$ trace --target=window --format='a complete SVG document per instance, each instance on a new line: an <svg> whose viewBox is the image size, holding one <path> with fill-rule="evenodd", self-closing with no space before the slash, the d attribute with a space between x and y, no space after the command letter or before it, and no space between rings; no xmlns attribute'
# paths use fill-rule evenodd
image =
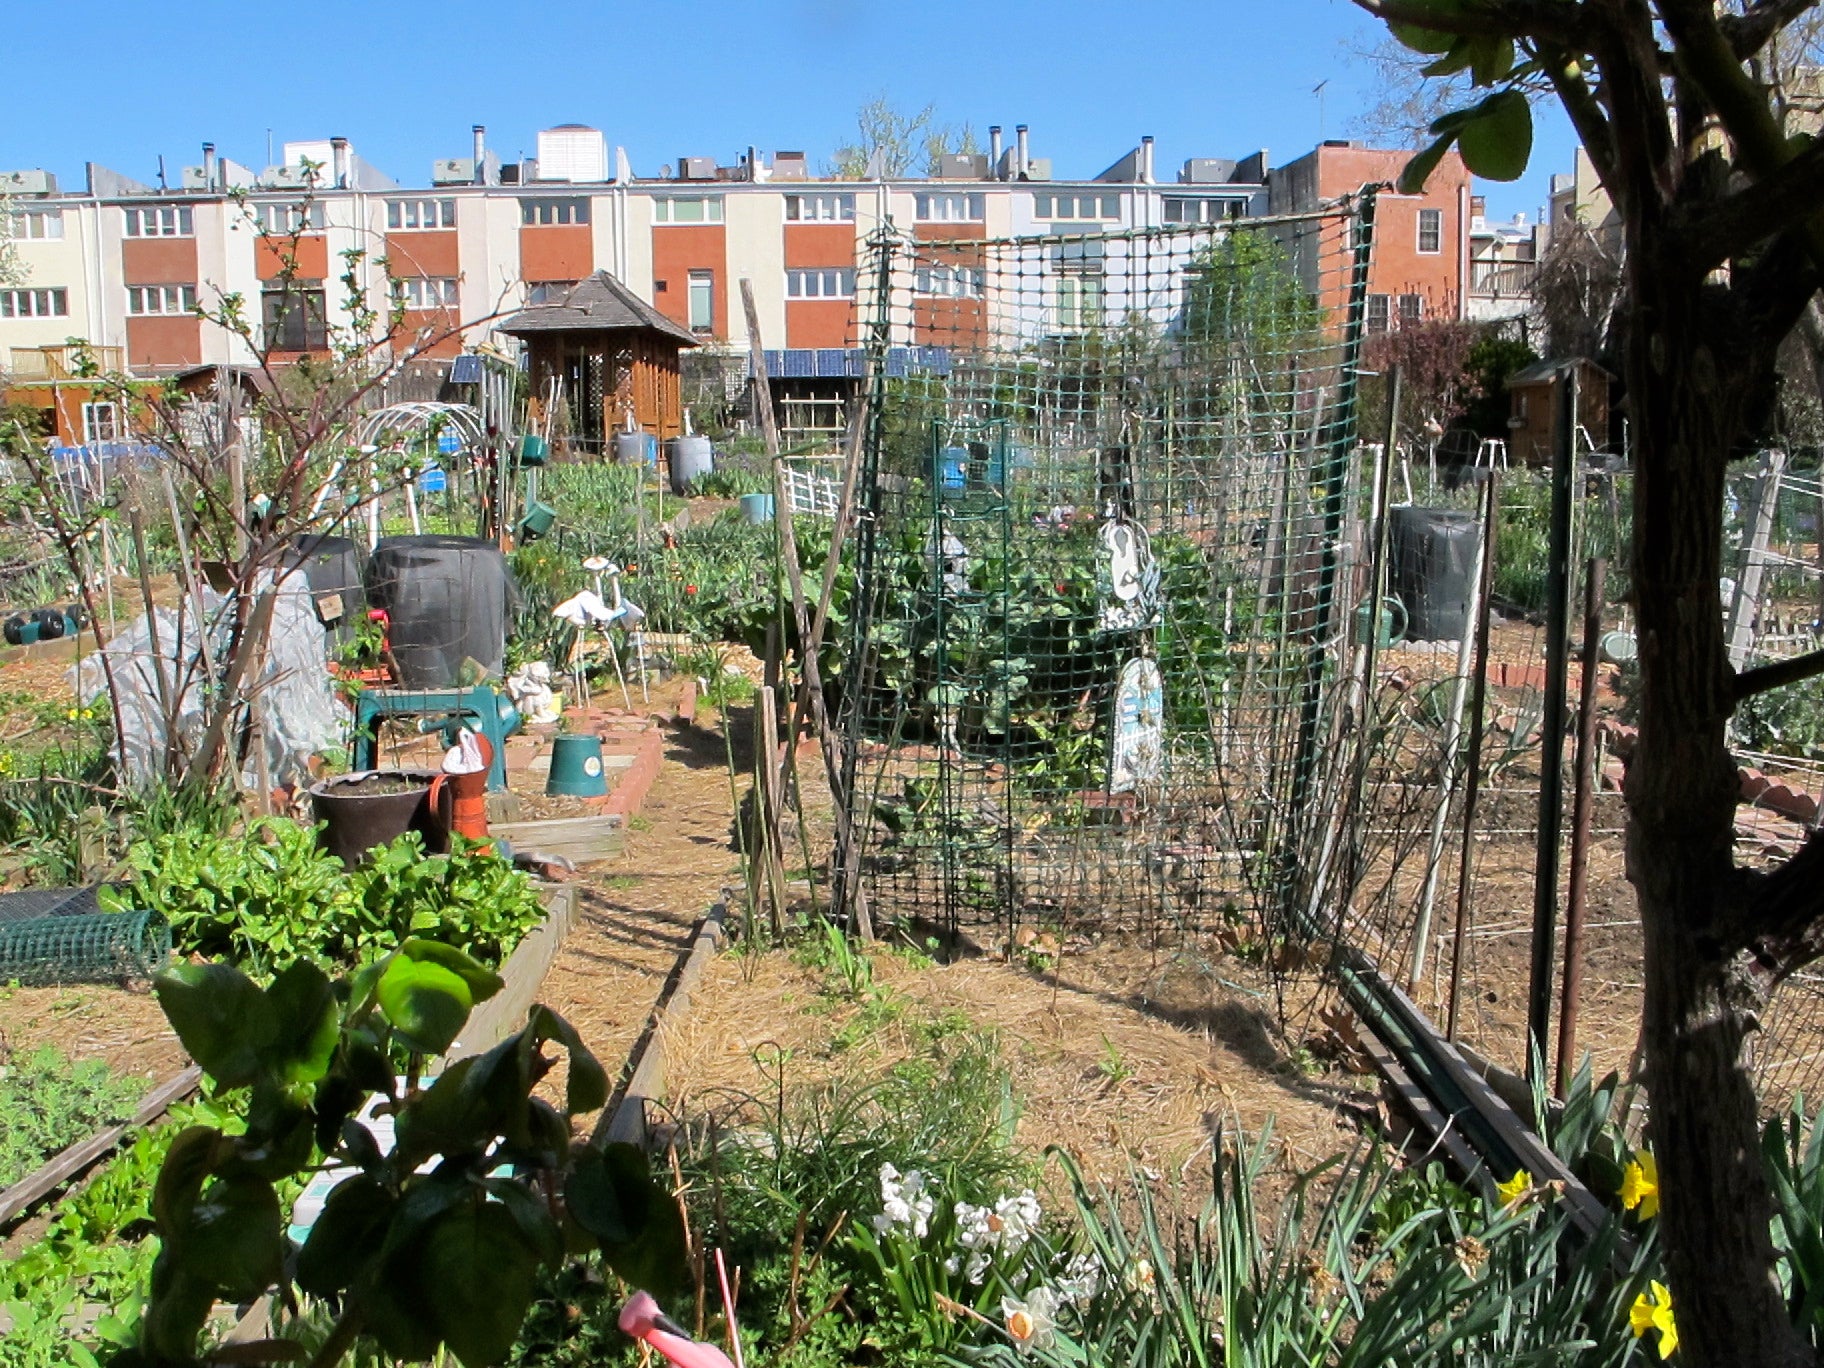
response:
<svg viewBox="0 0 1824 1368"><path fill-rule="evenodd" d="M422 230L442 228L454 228L456 224L455 200L451 199L406 199L386 201L388 230ZM522 218L525 223L535 222L528 212L531 205L545 202L537 201L522 201Z"/></svg>
<svg viewBox="0 0 1824 1368"><path fill-rule="evenodd" d="M303 352L326 349L328 340L324 290L320 288L299 288L294 284L292 288L267 290L262 295L262 318L266 345L270 350Z"/></svg>
<svg viewBox="0 0 1824 1368"><path fill-rule="evenodd" d="M1166 197L1163 201L1163 221L1168 224L1208 224L1243 217L1246 210L1246 201L1239 198L1206 198Z"/></svg>
<svg viewBox="0 0 1824 1368"><path fill-rule="evenodd" d="M1061 276L1058 281L1057 303L1058 325L1065 329L1079 329L1095 327L1101 323L1103 284L1100 275L1082 274Z"/></svg>
<svg viewBox="0 0 1824 1368"><path fill-rule="evenodd" d="M61 287L36 289L13 289L0 291L0 318L60 318L68 316L67 290Z"/></svg>
<svg viewBox="0 0 1824 1368"><path fill-rule="evenodd" d="M192 208L185 206L146 206L124 208L125 234L129 237L191 237L194 232Z"/></svg>
<svg viewBox="0 0 1824 1368"><path fill-rule="evenodd" d="M688 325L693 331L707 333L714 330L714 277L711 271L690 271L688 279Z"/></svg>
<svg viewBox="0 0 1824 1368"><path fill-rule="evenodd" d="M985 289L985 271L980 268L951 265L935 265L916 269L914 277L914 290L917 295L956 298L981 298Z"/></svg>
<svg viewBox="0 0 1824 1368"><path fill-rule="evenodd" d="M653 202L654 222L660 224L695 224L723 222L723 201L721 196L701 196L676 196L656 198Z"/></svg>
<svg viewBox="0 0 1824 1368"><path fill-rule="evenodd" d="M818 222L847 222L855 220L855 198L853 194L795 194L785 196L785 217L787 221Z"/></svg>
<svg viewBox="0 0 1824 1368"><path fill-rule="evenodd" d="M1417 249L1420 253L1431 254L1440 253L1442 245L1442 209L1420 209L1418 213Z"/></svg>
<svg viewBox="0 0 1824 1368"><path fill-rule="evenodd" d="M1033 195L1034 217L1038 219L1080 221L1118 221L1120 217L1120 196L1112 194L1075 194L1041 193Z"/></svg>
<svg viewBox="0 0 1824 1368"><path fill-rule="evenodd" d="M562 303L579 282L571 280L532 282L528 284L527 303L532 306L557 305Z"/></svg>
<svg viewBox="0 0 1824 1368"><path fill-rule="evenodd" d="M1399 295L1399 317L1401 326L1404 327L1418 324L1423 318L1423 296L1411 293Z"/></svg>
<svg viewBox="0 0 1824 1368"><path fill-rule="evenodd" d="M855 291L855 271L849 268L788 269L786 281L787 298L800 299L852 298Z"/></svg>
<svg viewBox="0 0 1824 1368"><path fill-rule="evenodd" d="M583 225L590 222L589 201L584 198L531 198L520 200L523 226L539 226Z"/></svg>
<svg viewBox="0 0 1824 1368"><path fill-rule="evenodd" d="M456 307L459 302L458 282L453 278L403 277L392 280L395 296L404 308L421 310Z"/></svg>
<svg viewBox="0 0 1824 1368"><path fill-rule="evenodd" d="M28 209L14 213L12 235L17 240L63 239L64 234L62 213L60 209Z"/></svg>
<svg viewBox="0 0 1824 1368"><path fill-rule="evenodd" d="M1390 296L1383 294L1369 294L1367 300L1366 330L1371 334L1384 334L1390 330Z"/></svg>
<svg viewBox="0 0 1824 1368"><path fill-rule="evenodd" d="M318 200L304 203L261 203L254 207L255 222L262 231L269 234L289 236L295 233L320 232L325 228L325 205Z"/></svg>
<svg viewBox="0 0 1824 1368"><path fill-rule="evenodd" d="M916 195L916 219L922 222L982 222L985 218L985 196L981 194L949 193L925 193Z"/></svg>
<svg viewBox="0 0 1824 1368"><path fill-rule="evenodd" d="M81 410L83 444L90 444L120 440L121 428L117 406L112 402L98 401L83 404Z"/></svg>
<svg viewBox="0 0 1824 1368"><path fill-rule="evenodd" d="M162 285L134 286L128 288L128 314L136 316L180 315L192 313L196 307L196 291L194 285Z"/></svg>

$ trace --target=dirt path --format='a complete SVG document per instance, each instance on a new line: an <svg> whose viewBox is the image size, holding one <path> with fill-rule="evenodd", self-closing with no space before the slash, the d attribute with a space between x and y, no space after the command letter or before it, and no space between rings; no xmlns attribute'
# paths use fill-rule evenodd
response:
<svg viewBox="0 0 1824 1368"><path fill-rule="evenodd" d="M689 943L691 929L728 884L739 881L738 859L732 844L730 794L721 738L712 714L705 710L697 723L675 726L667 737L665 762L642 810L628 832L625 852L617 859L590 867L580 881L577 914L567 941L543 983L538 999L570 1021L614 1078L645 1028L668 974ZM546 1084L555 1088L561 1081L561 1068Z"/></svg>

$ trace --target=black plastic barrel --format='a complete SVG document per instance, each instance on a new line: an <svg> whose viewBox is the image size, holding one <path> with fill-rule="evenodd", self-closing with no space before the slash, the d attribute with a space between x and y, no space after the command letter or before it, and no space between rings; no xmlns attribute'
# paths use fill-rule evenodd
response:
<svg viewBox="0 0 1824 1368"><path fill-rule="evenodd" d="M331 535L303 535L296 537L282 564L286 574L301 570L320 617L331 637L330 648L332 654L351 642L368 606L362 576L365 557L353 539Z"/></svg>
<svg viewBox="0 0 1824 1368"><path fill-rule="evenodd" d="M476 680L462 667L471 661L487 676L498 677L503 669L507 631L517 595L507 563L493 542L477 538L429 534L383 538L369 559L364 578L369 604L388 613L390 647L403 687L425 689L448 688Z"/></svg>
<svg viewBox="0 0 1824 1368"><path fill-rule="evenodd" d="M1472 513L1398 505L1391 510L1390 549L1393 588L1408 611L1407 638L1419 640L1460 640L1468 629L1468 617L1480 528Z"/></svg>

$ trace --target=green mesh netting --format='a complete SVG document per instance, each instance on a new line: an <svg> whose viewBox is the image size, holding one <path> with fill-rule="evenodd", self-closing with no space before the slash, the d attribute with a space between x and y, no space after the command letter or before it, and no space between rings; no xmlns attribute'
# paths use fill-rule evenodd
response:
<svg viewBox="0 0 1824 1368"><path fill-rule="evenodd" d="M165 962L171 951L171 932L163 915L147 911L38 917L0 921L0 983L36 984L109 981L147 977Z"/></svg>
<svg viewBox="0 0 1824 1368"><path fill-rule="evenodd" d="M1243 914L1269 917L1308 897L1326 831L1312 815L1314 791L1341 781L1336 664L1348 614L1336 598L1371 218L1359 205L1327 214L1126 232L968 238L947 224L879 236L859 307L869 363L870 407L860 499L856 602L840 689L854 842L838 856L879 920L919 919L953 927L1025 920L1140 928L1158 920L1210 928Z"/></svg>

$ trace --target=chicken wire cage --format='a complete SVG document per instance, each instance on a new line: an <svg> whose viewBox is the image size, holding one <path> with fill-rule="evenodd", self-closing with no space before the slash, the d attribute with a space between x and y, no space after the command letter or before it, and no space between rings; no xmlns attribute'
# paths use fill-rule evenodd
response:
<svg viewBox="0 0 1824 1368"><path fill-rule="evenodd" d="M876 920L916 920L953 929L1035 921L1064 926L1215 928L1275 915L1310 897L1325 829L1321 792L1342 780L1337 680L1348 618L1338 580L1373 218L1371 194L1327 213L1192 227L986 239L877 236L860 299L870 401L859 496L857 574L840 709L849 822L837 852L840 898L859 890Z"/></svg>

